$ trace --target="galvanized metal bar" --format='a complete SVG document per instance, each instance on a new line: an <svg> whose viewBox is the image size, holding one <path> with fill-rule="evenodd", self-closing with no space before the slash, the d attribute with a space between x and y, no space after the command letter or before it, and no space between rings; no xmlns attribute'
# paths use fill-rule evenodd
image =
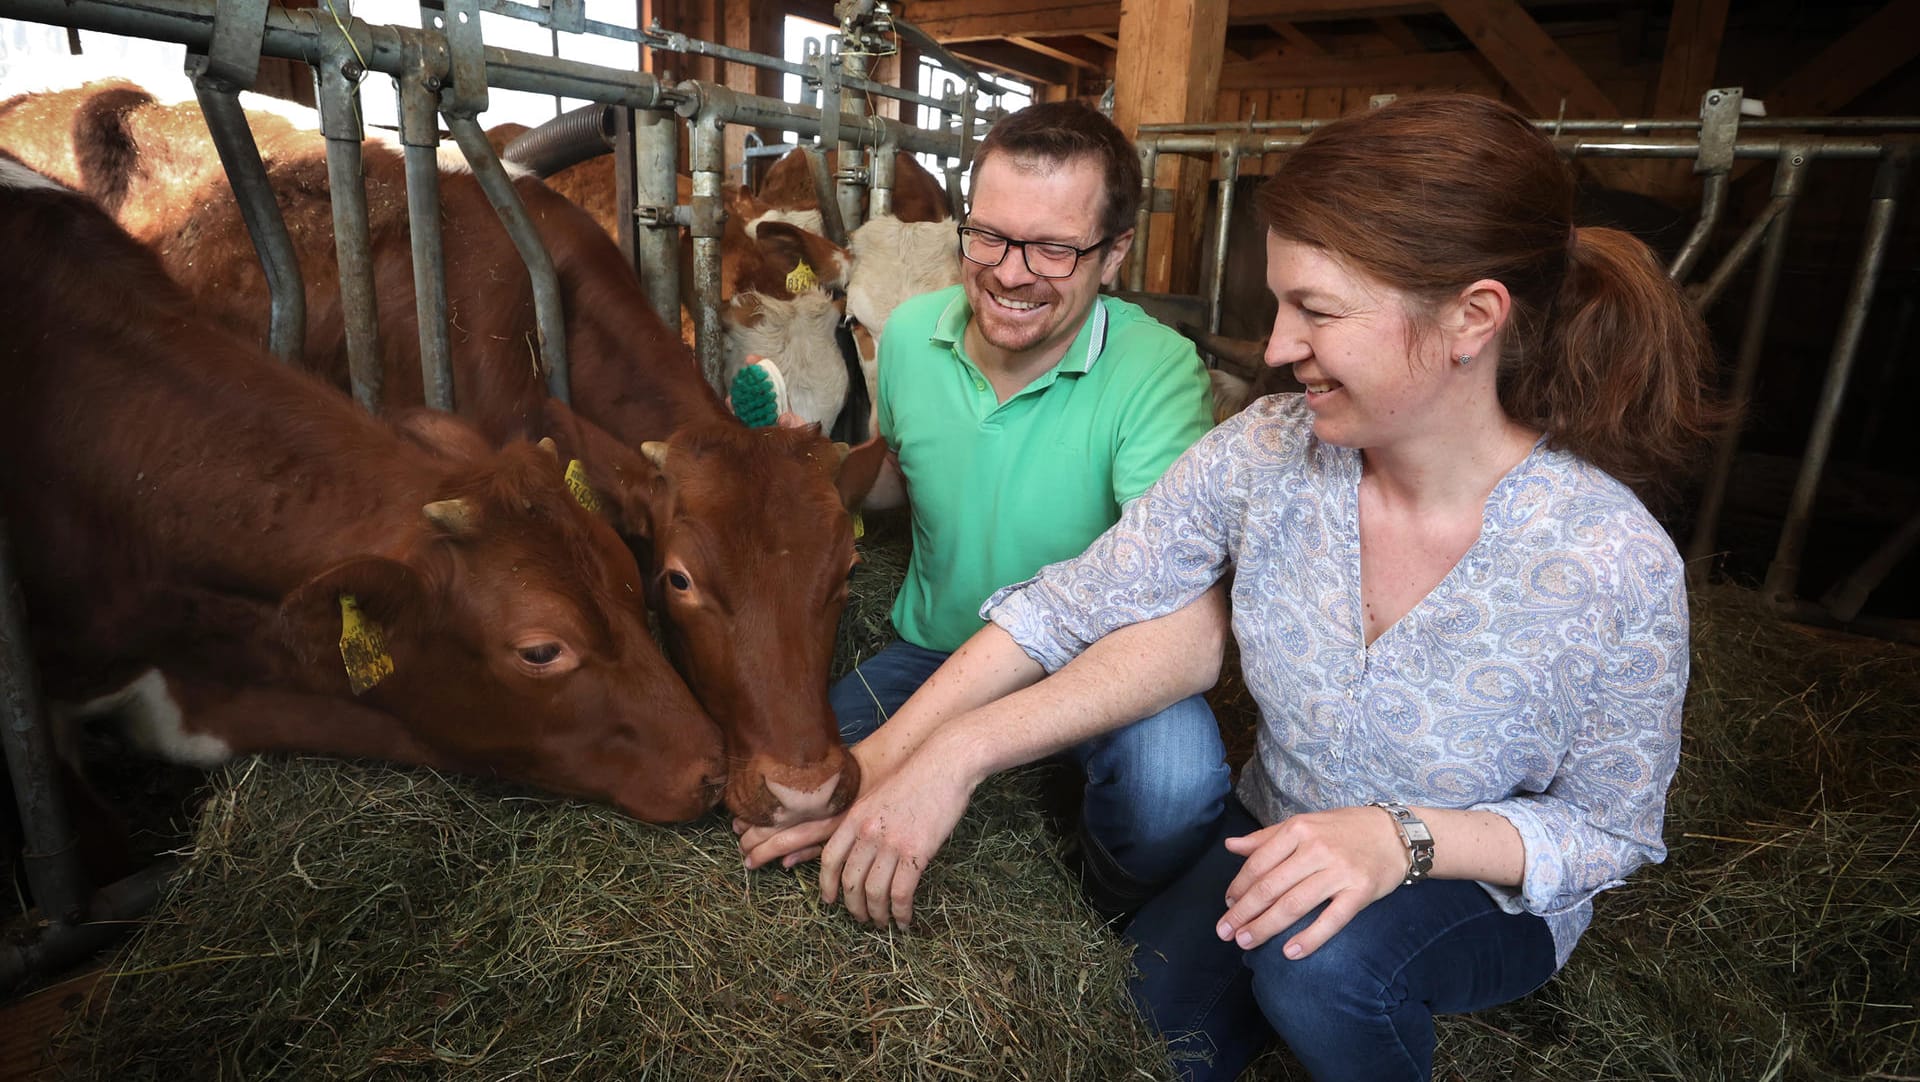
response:
<svg viewBox="0 0 1920 1082"><path fill-rule="evenodd" d="M669 327L678 331L681 321L679 238L678 227L682 224L674 211L678 199L677 184L678 124L675 114L654 110L641 110L633 113L635 237L636 265L651 305Z"/></svg>
<svg viewBox="0 0 1920 1082"><path fill-rule="evenodd" d="M1684 282L1704 252L1708 241L1724 212L1730 175L1724 171L1706 175L1703 179L1701 210L1693 228L1668 268L1668 276L1676 282Z"/></svg>
<svg viewBox="0 0 1920 1082"><path fill-rule="evenodd" d="M79 860L76 835L59 782L60 771L27 637L27 617L4 522L0 519L0 708L5 712L0 732L21 823L24 868L32 897L47 920L71 925L85 918L87 886Z"/></svg>
<svg viewBox="0 0 1920 1082"><path fill-rule="evenodd" d="M306 316L303 277L289 234L237 96L238 88L203 73L193 75L196 96L268 283L270 295L269 349L284 361L298 362L303 352ZM192 53L187 60L190 74L202 58Z"/></svg>
<svg viewBox="0 0 1920 1082"><path fill-rule="evenodd" d="M1721 260L1707 280L1694 292L1691 299L1695 307L1703 313L1714 306L1727 286L1739 272L1766 236L1782 204L1771 201L1747 227Z"/></svg>
<svg viewBox="0 0 1920 1082"><path fill-rule="evenodd" d="M439 167L438 90L444 81L448 60L443 50L420 53L397 83L399 128L405 163L410 237L424 398L427 406L451 413L456 407L456 398L449 343L444 246L440 220Z"/></svg>
<svg viewBox="0 0 1920 1082"><path fill-rule="evenodd" d="M1784 261L1787 235L1808 162L1806 156L1793 156L1776 169L1772 198L1760 220L1767 223L1765 247L1756 275L1735 368L1731 399L1739 419L1752 399L1777 284ZM1703 491L1687 553L1688 576L1696 586L1706 583L1712 557L1717 549L1717 528L1723 512L1741 432L1738 423L1728 425L1716 439L1714 463Z"/></svg>
<svg viewBox="0 0 1920 1082"><path fill-rule="evenodd" d="M1856 570L1832 587L1821 599L1821 605L1836 619L1850 622L1858 616L1868 597L1920 543L1920 511L1908 517Z"/></svg>
<svg viewBox="0 0 1920 1082"><path fill-rule="evenodd" d="M215 0L0 0L0 16L182 44L192 51L205 52L214 38ZM550 93L642 108L671 105L664 86L652 74L491 47L484 49L488 82L495 88ZM263 55L316 64L325 54L334 19L325 12L273 6L268 11L260 48ZM342 13L342 21L363 52L359 59L366 69L398 77L404 69L404 39L413 36L440 36L429 29L370 24Z"/></svg>
<svg viewBox="0 0 1920 1082"><path fill-rule="evenodd" d="M1870 130L1881 131L1920 131L1920 118L1909 116L1881 117L1832 117L1742 118L1743 130L1789 131L1810 132ZM1262 121L1171 123L1142 124L1137 130L1141 135L1230 133L1240 131L1296 131L1309 132L1333 122L1331 118L1297 118ZM1616 132L1625 133L1678 131L1698 131L1702 125L1699 119L1536 119L1531 122L1542 130L1566 132Z"/></svg>
<svg viewBox="0 0 1920 1082"><path fill-rule="evenodd" d="M1139 146L1142 171L1142 187L1140 204L1136 214L1135 231L1127 271L1128 289L1137 292L1144 291L1155 176L1160 151L1156 145Z"/></svg>
<svg viewBox="0 0 1920 1082"><path fill-rule="evenodd" d="M1911 157L1910 145L1886 156L1876 174L1862 250L1844 312L1778 547L1766 575L1763 591L1769 602L1780 607L1793 604L1807 530L1818 486L1831 446L1849 376L1880 274Z"/></svg>
<svg viewBox="0 0 1920 1082"><path fill-rule="evenodd" d="M536 359L544 372L548 395L570 404L570 367L566 341L564 303L554 265L512 182L495 155L483 131L472 116L443 110L442 117L509 235L528 272L533 294L538 341Z"/></svg>
<svg viewBox="0 0 1920 1082"><path fill-rule="evenodd" d="M692 235L696 342L695 347L704 377L716 388L723 386L723 352L720 296L721 286L721 236L723 231L724 127L725 99L732 93L727 88L702 84L692 96L701 104L689 112L689 140L692 175L692 205L689 231Z"/></svg>
<svg viewBox="0 0 1920 1082"><path fill-rule="evenodd" d="M836 171L836 193L842 228L848 236L863 223L868 199L865 149L861 144L846 137L842 123L843 134L839 144L839 167ZM835 70L836 79L846 82L865 81L867 58L862 52L837 49L838 66ZM864 118L866 114L866 99L856 94L842 97L843 108L840 116L852 115ZM840 244L845 245L849 241L839 239Z"/></svg>
<svg viewBox="0 0 1920 1082"><path fill-rule="evenodd" d="M24 984L31 976L58 973L94 956L135 929L135 921L155 909L166 883L180 868L179 858L167 857L94 893L88 900L86 921L79 923L55 923L42 928L32 943L0 943L0 995Z"/></svg>
<svg viewBox="0 0 1920 1082"><path fill-rule="evenodd" d="M327 41L324 53L316 65L319 75L317 96L325 151L351 390L355 400L371 412L380 412L383 400L383 377L377 330L377 298L374 286L368 212L364 187L362 153L363 131L357 84L365 69L359 59L364 53L363 43L350 36L353 29L365 25L354 19L344 30L333 24L324 24Z"/></svg>
<svg viewBox="0 0 1920 1082"><path fill-rule="evenodd" d="M1228 145L1237 146L1243 155L1288 152L1301 146L1307 135L1264 135L1241 132L1219 135L1144 135L1135 140L1138 149L1201 156L1217 155ZM1669 138L1609 139L1577 135L1565 135L1552 139L1560 153L1569 157L1687 159L1698 157L1698 140ZM1914 136L1890 135L1881 138L1839 137L1820 140L1818 157L1857 160L1879 159L1893 147L1914 145ZM1742 137L1733 150L1736 159L1764 160L1778 158L1792 147L1808 145L1806 139Z"/></svg>
<svg viewBox="0 0 1920 1082"><path fill-rule="evenodd" d="M1237 148L1230 148L1222 157L1215 234L1215 246L1208 281L1208 333L1219 334L1221 324L1223 282L1226 266L1230 222L1235 200L1235 191L1240 169L1240 156Z"/></svg>
<svg viewBox="0 0 1920 1082"><path fill-rule="evenodd" d="M870 166L871 182L869 186L870 204L869 209L872 217L890 217L894 215L893 204L894 189L897 164L897 148L889 144L883 144L874 152Z"/></svg>

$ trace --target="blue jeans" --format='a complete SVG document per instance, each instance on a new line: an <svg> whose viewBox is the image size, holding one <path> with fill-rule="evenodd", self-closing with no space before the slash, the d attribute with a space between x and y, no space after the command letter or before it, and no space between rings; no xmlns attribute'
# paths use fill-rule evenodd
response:
<svg viewBox="0 0 1920 1082"><path fill-rule="evenodd" d="M1537 916L1505 914L1476 882L1432 879L1399 889L1366 907L1315 953L1295 962L1282 954L1284 943L1318 917L1320 909L1249 952L1216 937L1213 930L1225 910L1225 892L1245 860L1225 849L1223 839L1252 832L1260 825L1237 800L1231 801L1201 861L1142 909L1124 934L1136 945L1133 997L1144 1015L1168 1040L1182 1079L1233 1080L1277 1032L1316 1080L1428 1080L1435 1046L1434 1014L1480 1010L1519 998L1543 984L1554 973L1555 951L1546 923Z"/></svg>
<svg viewBox="0 0 1920 1082"><path fill-rule="evenodd" d="M1083 769L1087 782L1083 801L1082 834L1089 873L1118 909L1139 903L1198 857L1225 805L1231 781L1217 722L1202 697L1193 696L1149 717L1066 750L1058 757ZM950 655L897 640L836 682L829 692L844 741L851 745L871 734L909 698Z"/></svg>

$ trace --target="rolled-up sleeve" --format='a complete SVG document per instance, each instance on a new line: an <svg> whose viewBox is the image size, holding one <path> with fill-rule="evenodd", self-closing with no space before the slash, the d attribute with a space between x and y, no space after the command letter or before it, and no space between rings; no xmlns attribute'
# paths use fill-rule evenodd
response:
<svg viewBox="0 0 1920 1082"><path fill-rule="evenodd" d="M1599 891L1618 885L1639 865L1665 860L1662 832L1666 794L1679 760L1682 707L1689 674L1688 623L1683 570L1677 560L1649 560L1639 565L1647 574L1633 576L1596 618L1590 643L1568 648L1555 664L1556 699L1576 727L1565 757L1547 790L1474 806L1506 817L1522 836L1526 854L1523 886L1518 892L1491 887L1507 909L1547 916L1569 912L1587 903Z"/></svg>
<svg viewBox="0 0 1920 1082"><path fill-rule="evenodd" d="M1236 426L1224 426L1209 433L1179 458L1151 488L1127 505L1118 521L1077 557L1046 566L1031 579L997 590L982 605L981 615L1007 631L1033 660L1049 672L1056 671L1108 632L1178 610L1204 593L1225 571L1236 514L1230 492Z"/></svg>

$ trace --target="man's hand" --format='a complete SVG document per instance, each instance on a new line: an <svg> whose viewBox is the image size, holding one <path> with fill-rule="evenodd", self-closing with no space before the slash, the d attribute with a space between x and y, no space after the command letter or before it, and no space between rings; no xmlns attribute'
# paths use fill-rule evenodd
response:
<svg viewBox="0 0 1920 1082"><path fill-rule="evenodd" d="M854 919L884 927L893 924L904 930L910 925L913 900L922 872L956 827L971 797L972 785L958 772L923 749L890 777L861 796L847 812L822 851L820 879L823 901L829 904L841 899Z"/></svg>
<svg viewBox="0 0 1920 1082"><path fill-rule="evenodd" d="M1253 833L1225 840L1228 850L1249 857L1226 891L1227 911L1215 929L1219 938L1249 949L1260 946L1326 901L1327 907L1309 926L1285 944L1284 954L1298 960L1318 949L1365 906L1395 890L1404 879L1407 867L1406 852L1389 817L1377 807L1349 807L1297 815Z"/></svg>

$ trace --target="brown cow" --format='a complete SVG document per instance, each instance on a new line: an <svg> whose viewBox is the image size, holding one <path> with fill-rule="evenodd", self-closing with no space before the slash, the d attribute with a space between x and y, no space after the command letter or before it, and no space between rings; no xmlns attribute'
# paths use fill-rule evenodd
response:
<svg viewBox="0 0 1920 1082"><path fill-rule="evenodd" d="M689 350L658 318L618 248L584 212L530 176L515 183L553 258L564 295L575 407L619 441L574 440L621 531L644 539L649 592L661 596L669 644L687 679L725 734L731 768L726 801L735 813L758 824L844 806L857 791L857 766L841 746L826 695L827 670L847 576L856 559L845 506L861 493L836 487L865 471L843 470L834 445L814 432L773 433L740 426L701 377ZM0 103L0 143L110 202L128 232L149 244L213 315L252 334L264 334L268 310L266 282L196 108L156 106L128 83ZM444 168L440 178L458 408L494 442L547 430L530 285L516 253L474 178L462 168ZM345 381L345 342L321 138L276 116L249 115L295 244L307 289L306 361L339 384ZM421 391L402 159L396 149L371 140L363 145L387 404L418 403ZM646 457L632 451L653 440L671 451Z"/></svg>
<svg viewBox="0 0 1920 1082"><path fill-rule="evenodd" d="M943 185L910 154L900 152L896 154L892 216L907 222L941 221L951 217L947 194ZM785 211L819 210L819 201L810 164L804 151L797 149L785 154L769 168L758 189L758 198L769 207ZM838 168L839 150L827 152L827 167L830 174Z"/></svg>
<svg viewBox="0 0 1920 1082"><path fill-rule="evenodd" d="M0 485L48 694L90 714L118 708L132 715L149 747L204 765L236 753L288 750L384 759L515 779L553 791L607 801L644 820L685 821L712 807L723 767L720 734L649 636L637 565L614 531L571 498L552 450L519 443L495 452L459 420L425 413L400 429L367 415L344 396L195 314L192 299L93 203L0 156L0 233L17 256L0 267L9 314L0 326Z"/></svg>

